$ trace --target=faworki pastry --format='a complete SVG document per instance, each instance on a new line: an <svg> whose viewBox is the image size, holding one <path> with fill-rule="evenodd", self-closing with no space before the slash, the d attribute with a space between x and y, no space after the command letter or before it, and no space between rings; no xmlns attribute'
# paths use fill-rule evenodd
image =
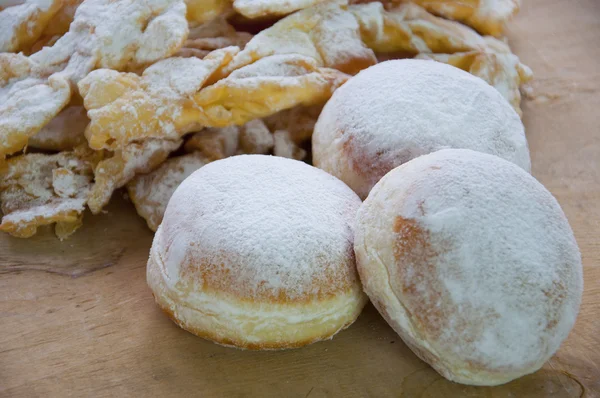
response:
<svg viewBox="0 0 600 398"><path fill-rule="evenodd" d="M170 199L163 221L155 235L147 268L147 279L159 306L182 328L220 344L250 349L281 349L298 347L331 337L354 322L366 302L356 270L353 248L353 226L360 199L343 183L325 172L296 160L262 155L240 155L210 163L196 171L181 184Z"/></svg>
<svg viewBox="0 0 600 398"><path fill-rule="evenodd" d="M583 285L581 257L570 226L557 201L537 180L514 164L494 156L464 149L447 149L419 157L391 171L373 189L357 214L355 249L359 273L365 290L380 313L414 352L446 378L460 383L476 385L498 385L538 370L557 350L573 326L580 305Z"/></svg>
<svg viewBox="0 0 600 398"><path fill-rule="evenodd" d="M390 170L416 157L444 148L467 148L496 155L515 163L527 171L530 171L530 156L522 122L516 112L499 92L482 80L452 66L431 61L409 59L383 62L367 69L353 78L335 92L324 108L317 122L312 139L313 164L339 178L347 184L364 200L371 188Z"/></svg>

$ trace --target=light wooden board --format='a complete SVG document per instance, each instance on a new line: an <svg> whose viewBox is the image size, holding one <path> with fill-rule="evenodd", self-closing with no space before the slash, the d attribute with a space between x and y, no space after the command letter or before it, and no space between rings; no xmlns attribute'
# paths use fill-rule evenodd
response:
<svg viewBox="0 0 600 398"><path fill-rule="evenodd" d="M213 345L178 328L157 309L145 281L145 266L152 235L130 204L116 197L105 215L85 217L85 226L71 239L61 243L47 231L28 241L0 235L0 397L128 396L319 397L329 396L358 397L479 397L600 397L600 1L525 0L523 10L511 28L509 37L515 51L536 73L532 94L524 103L524 118L533 158L533 174L555 194L569 218L582 251L584 265L585 293L577 325L556 356L539 372L503 386L492 388L478 388L449 383L415 357L369 304L354 326L328 341L297 350L281 352L245 352Z"/></svg>

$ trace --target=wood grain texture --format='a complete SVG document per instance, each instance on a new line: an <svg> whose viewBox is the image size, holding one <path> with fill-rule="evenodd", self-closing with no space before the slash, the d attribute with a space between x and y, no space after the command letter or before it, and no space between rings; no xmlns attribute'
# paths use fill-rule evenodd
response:
<svg viewBox="0 0 600 398"><path fill-rule="evenodd" d="M522 11L508 34L515 51L537 73L524 107L525 120L533 161L533 174L555 194L570 220L583 255L585 286L583 303L575 328L558 353L539 372L497 388L468 387L448 382L415 357L369 304L355 325L329 341L287 352L245 352L213 345L176 327L157 309L145 281L145 267L152 236L131 205L116 197L105 216L86 215L83 228L62 244L47 231L27 241L0 235L0 397L132 396L275 397L510 397L600 397L600 67L600 2L596 0L565 1L557 0L525 0Z"/></svg>

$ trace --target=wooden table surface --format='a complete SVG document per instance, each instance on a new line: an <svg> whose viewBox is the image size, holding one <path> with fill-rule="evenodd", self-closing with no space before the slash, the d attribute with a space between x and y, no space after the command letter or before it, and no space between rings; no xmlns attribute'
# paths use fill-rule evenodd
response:
<svg viewBox="0 0 600 398"><path fill-rule="evenodd" d="M0 397L130 396L317 397L329 396L358 397L477 397L600 397L600 16L600 0L525 0L522 11L508 33L514 50L537 74L524 105L524 119L533 159L533 174L558 198L571 223L582 252L585 283L583 302L576 326L557 354L537 373L496 388L476 388L448 382L414 356L369 304L354 325L331 340L296 350L277 352L248 352L217 346L179 329L159 311L145 282L145 267L152 236L131 205L120 198L114 198L107 214L96 217L86 214L84 227L72 238L61 243L48 230L27 241L0 235Z"/></svg>

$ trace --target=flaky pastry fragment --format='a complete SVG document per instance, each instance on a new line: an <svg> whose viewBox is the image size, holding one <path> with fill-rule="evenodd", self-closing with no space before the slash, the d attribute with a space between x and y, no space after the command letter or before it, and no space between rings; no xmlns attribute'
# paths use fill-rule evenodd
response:
<svg viewBox="0 0 600 398"><path fill-rule="evenodd" d="M47 26L61 7L62 3L61 0L26 0L19 4L11 5L4 7L0 7L0 52L18 52L29 47L38 40Z"/></svg>
<svg viewBox="0 0 600 398"><path fill-rule="evenodd" d="M17 237L27 238L35 234L39 226L56 223L55 232L61 240L69 236L81 225L83 212L92 183L94 166L98 159L99 154L81 146L75 150L52 155L40 154L25 154L11 158L7 161L8 167L0 179L0 198L3 215L0 230Z"/></svg>
<svg viewBox="0 0 600 398"><path fill-rule="evenodd" d="M266 154L270 153L274 145L274 138L272 133L262 119L254 119L240 126L231 126L220 128L206 128L192 135L185 143L184 148L186 152L195 152L199 153L206 159L212 161L221 159L238 154Z"/></svg>
<svg viewBox="0 0 600 398"><path fill-rule="evenodd" d="M497 36L502 35L507 22L518 13L520 6L521 0L411 0L437 15L464 23L472 27L483 34Z"/></svg>
<svg viewBox="0 0 600 398"><path fill-rule="evenodd" d="M184 150L189 153L194 152L200 153L202 157L210 161L214 161L238 154L240 131L240 126L229 126L222 128L205 128L200 131L193 134L188 138L184 145Z"/></svg>
<svg viewBox="0 0 600 398"><path fill-rule="evenodd" d="M306 56L314 59L318 67L329 67L345 73L354 74L361 70L373 65L377 62L373 51L365 46L361 40L359 27L355 18L347 10L347 0L333 0L297 12L284 18L273 25L257 34L224 70L225 74L250 64L260 59L274 55L292 54Z"/></svg>
<svg viewBox="0 0 600 398"><path fill-rule="evenodd" d="M40 65L64 65L62 72L71 82L76 83L94 68L108 68L118 70L143 66L172 55L180 48L189 33L185 14L185 5L183 0L160 0L148 1L126 0L86 0L78 7L68 31L51 47L46 47L31 56L31 60Z"/></svg>
<svg viewBox="0 0 600 398"><path fill-rule="evenodd" d="M83 1L84 0L61 0L60 3L62 4L60 8L52 18L51 23L47 24L38 40L33 45L28 48L24 48L23 51L26 55L30 55L39 51L44 47L54 45L62 35L69 31L70 25L74 18L76 10Z"/></svg>
<svg viewBox="0 0 600 398"><path fill-rule="evenodd" d="M45 36L43 35L40 39L35 42L32 46L28 48L23 50L23 54L28 56L37 52L41 50L42 48L54 45L60 38L60 35L50 36Z"/></svg>
<svg viewBox="0 0 600 398"><path fill-rule="evenodd" d="M187 20L193 25L205 23L227 13L231 7L231 0L185 0L187 11Z"/></svg>
<svg viewBox="0 0 600 398"><path fill-rule="evenodd" d="M279 156L294 158L299 160L305 158L306 152L297 145L293 138L295 133L297 138L304 136L298 142L305 142L312 134L312 127L308 127L308 123L303 123L303 119L308 118L307 110L312 110L319 107L297 107L290 110L282 111L268 118L252 120L240 126L230 126L222 128L206 128L190 136L184 146L185 152L198 152L206 159L212 161L221 159L238 154L272 154ZM318 114L312 122L313 126ZM266 123L270 118L270 124ZM279 130L274 126L280 126Z"/></svg>
<svg viewBox="0 0 600 398"><path fill-rule="evenodd" d="M267 125L270 131L274 132L278 130L286 130L289 134L289 138L296 144L300 144L309 140L312 136L315 124L320 114L324 104L319 104L312 106L298 106L275 114L264 119L265 124Z"/></svg>
<svg viewBox="0 0 600 398"><path fill-rule="evenodd" d="M277 156L289 158L297 160L303 160L306 156L306 151L298 146L291 138L289 131L283 130L278 130L273 133L274 144L273 153L276 157Z"/></svg>
<svg viewBox="0 0 600 398"><path fill-rule="evenodd" d="M252 35L246 32L239 32L231 25L230 25L225 17L221 16L214 19L213 20L190 29L190 33L182 48L174 56L181 56L185 57L194 56L202 58L212 51L232 46L243 48L252 37Z"/></svg>
<svg viewBox="0 0 600 398"><path fill-rule="evenodd" d="M94 149L106 148L112 150L123 147L129 142L151 138L178 139L181 135L205 125L202 112L193 99L194 94L200 90L217 70L229 62L239 49L235 46L215 51L203 59L174 57L158 62L146 69L141 76L130 73L121 73L107 69L95 70L79 83L79 89L84 99L84 103L91 121L86 133L90 147Z"/></svg>
<svg viewBox="0 0 600 398"><path fill-rule="evenodd" d="M86 127L89 122L85 108L78 105L73 105L65 108L35 135L29 138L28 146L39 149L51 151L64 151L71 150L78 146L86 143L84 132Z"/></svg>
<svg viewBox="0 0 600 398"><path fill-rule="evenodd" d="M138 176L131 181L127 186L129 196L135 206L137 213L146 220L148 227L155 232L162 221L167 204L175 190L181 183L186 178L195 171L209 162L199 153L192 153L169 159L158 168L150 173Z"/></svg>
<svg viewBox="0 0 600 398"><path fill-rule="evenodd" d="M134 142L129 144L122 149L117 150L111 157L100 161L94 170L94 174L95 182L91 190L87 204L93 214L98 214L108 203L114 191L123 186L137 175L150 172L164 162L170 153L176 150L182 144L182 140L170 140L150 139L138 143Z"/></svg>
<svg viewBox="0 0 600 398"><path fill-rule="evenodd" d="M302 9L304 9L326 1L327 0L233 0L233 8L240 14L248 18L261 18L286 15Z"/></svg>
<svg viewBox="0 0 600 398"><path fill-rule="evenodd" d="M147 64L170 55L179 49L187 35L188 31L183 0L156 0L151 2L132 0L85 0L78 8L69 31L51 47L45 47L29 57L7 53L0 54L0 158L24 148L29 137L35 134L56 115L69 101L71 94L68 82L74 84L97 67L123 69Z"/></svg>
<svg viewBox="0 0 600 398"><path fill-rule="evenodd" d="M261 119L256 119L246 123L240 127L239 144L239 154L268 154L274 145L274 138L271 132Z"/></svg>
<svg viewBox="0 0 600 398"><path fill-rule="evenodd" d="M431 14L421 7L411 3L401 4L386 8L381 2L353 5L348 8L359 23L362 39L368 47L379 53L396 52L402 52L415 54L422 53L451 53L486 49L486 43L482 36L473 30L459 23L442 19Z"/></svg>
<svg viewBox="0 0 600 398"><path fill-rule="evenodd" d="M189 58L193 57L201 59L208 55L212 51L195 48L187 47L182 47L176 52L175 56L178 57L185 58Z"/></svg>
<svg viewBox="0 0 600 398"><path fill-rule="evenodd" d="M268 56L233 72L226 78L200 91L194 98L196 104L203 110L207 120L204 125L222 127L232 124L240 125L254 119L267 117L277 112L300 105L308 106L326 102L337 88L347 80L349 76L334 69L320 68L314 58L292 54Z"/></svg>
<svg viewBox="0 0 600 398"><path fill-rule="evenodd" d="M47 78L40 74L38 66L22 54L0 53L0 162L8 155L18 151L26 147L29 137L34 135L45 125L52 120L69 101L71 94L71 89L68 81L61 74L54 74Z"/></svg>
<svg viewBox="0 0 600 398"><path fill-rule="evenodd" d="M77 8L82 4L84 0L61 0L61 7L52 19L52 23L47 25L43 32L43 36L61 36L69 31L70 25L73 22Z"/></svg>

